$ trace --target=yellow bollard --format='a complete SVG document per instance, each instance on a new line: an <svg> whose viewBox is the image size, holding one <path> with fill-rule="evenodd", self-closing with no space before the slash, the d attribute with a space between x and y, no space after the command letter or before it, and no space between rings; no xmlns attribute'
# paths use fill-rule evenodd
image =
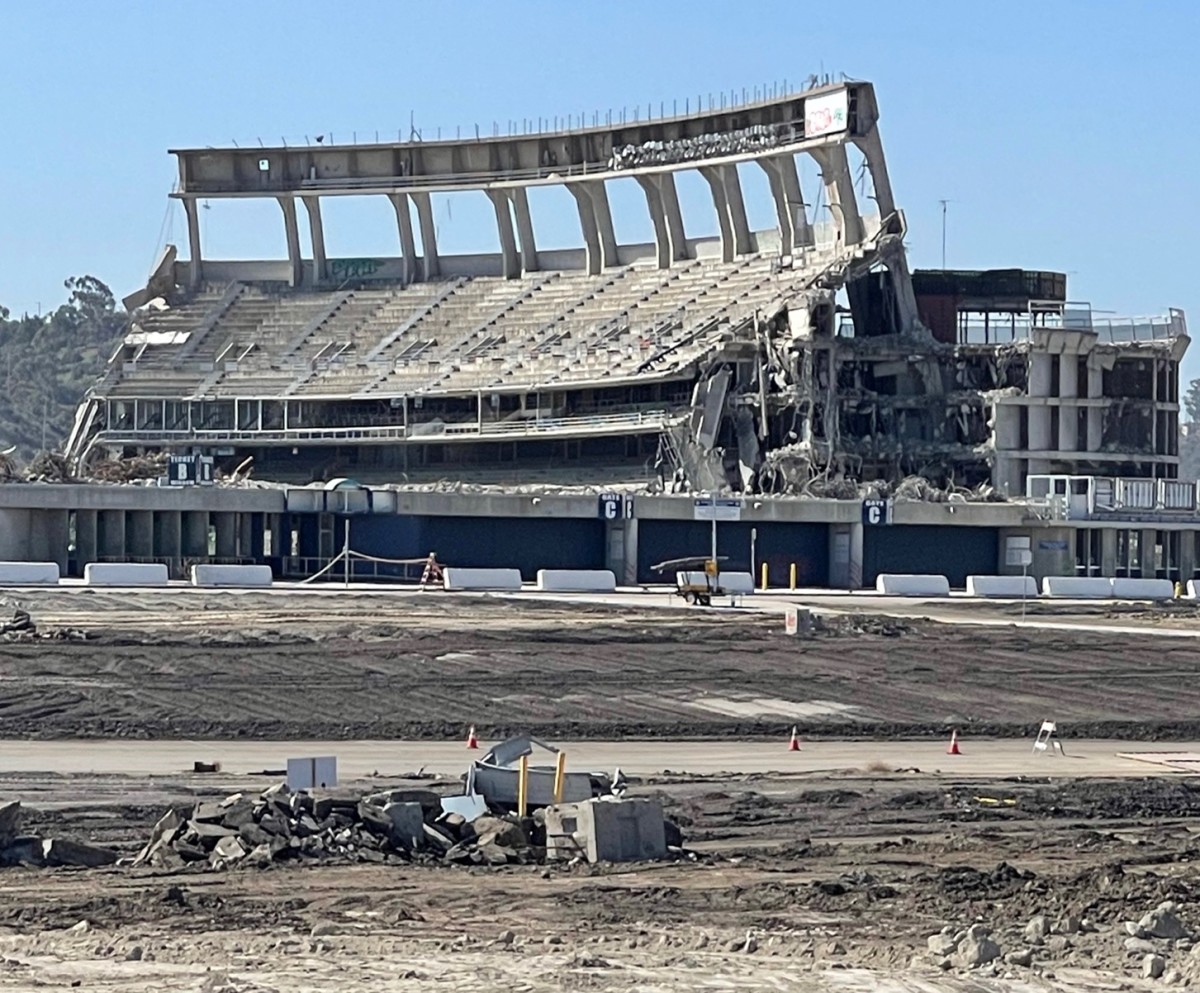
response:
<svg viewBox="0 0 1200 993"><path fill-rule="evenodd" d="M565 775L565 767L566 757L565 752L559 751L556 758L556 763L553 793L555 805L561 804L563 795Z"/></svg>
<svg viewBox="0 0 1200 993"><path fill-rule="evenodd" d="M760 589L764 590L768 589L768 563L764 561L761 565L761 580Z"/></svg>
<svg viewBox="0 0 1200 993"><path fill-rule="evenodd" d="M519 769L517 814L524 819L527 812L528 782L528 755L521 755L519 762Z"/></svg>
<svg viewBox="0 0 1200 993"><path fill-rule="evenodd" d="M792 591L796 590L797 586L797 565L791 562L789 576L789 586Z"/></svg>

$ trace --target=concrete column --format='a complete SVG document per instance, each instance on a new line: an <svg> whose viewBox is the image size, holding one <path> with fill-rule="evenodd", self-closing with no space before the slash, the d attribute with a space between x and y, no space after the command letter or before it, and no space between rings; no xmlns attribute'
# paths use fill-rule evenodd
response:
<svg viewBox="0 0 1200 993"><path fill-rule="evenodd" d="M69 537L69 514L68 510L48 509L30 511L30 526L28 530L29 550L29 559L36 561L52 561L57 563L61 574L65 574L67 569Z"/></svg>
<svg viewBox="0 0 1200 993"><path fill-rule="evenodd" d="M874 197L877 204L881 220L895 212L895 203L878 129L874 126L867 135L854 139L854 142L864 155L874 191Z"/></svg>
<svg viewBox="0 0 1200 993"><path fill-rule="evenodd" d="M1101 532L1100 569L1099 575L1105 577L1112 577L1116 575L1117 559L1117 530L1113 528L1102 528Z"/></svg>
<svg viewBox="0 0 1200 993"><path fill-rule="evenodd" d="M75 556L77 567L77 574L82 575L84 565L97 560L98 553L97 538L98 512L94 510L77 510L76 515Z"/></svg>
<svg viewBox="0 0 1200 993"><path fill-rule="evenodd" d="M570 183L565 186L575 200L585 245L587 270L590 275L597 275L602 271L603 261L598 228L591 198L584 184Z"/></svg>
<svg viewBox="0 0 1200 993"><path fill-rule="evenodd" d="M250 558L257 557L253 543L254 529L253 520L255 515L251 512L238 513L237 532L237 556L244 558Z"/></svg>
<svg viewBox="0 0 1200 993"><path fill-rule="evenodd" d="M790 154L773 159L777 165L785 201L791 213L791 220L794 237L793 245L798 248L811 247L815 242L812 228L804 201L794 155Z"/></svg>
<svg viewBox="0 0 1200 993"><path fill-rule="evenodd" d="M624 575L617 574L618 583L624 585L637 585L639 581L638 568L638 520L634 518L624 522Z"/></svg>
<svg viewBox="0 0 1200 993"><path fill-rule="evenodd" d="M1031 452L1044 452L1049 450L1051 429L1050 416L1053 410L1046 406L1029 406L1028 411L1028 447Z"/></svg>
<svg viewBox="0 0 1200 993"><path fill-rule="evenodd" d="M1078 354L1071 353L1057 355L1057 360L1059 364L1059 396L1063 398L1076 398L1079 394L1078 371Z"/></svg>
<svg viewBox="0 0 1200 993"><path fill-rule="evenodd" d="M736 163L728 163L721 166L726 208L729 214L732 232L734 237L735 253L739 255L749 254L751 248L750 231L745 209L744 197L740 183L740 178ZM671 179L672 190L674 190L673 175Z"/></svg>
<svg viewBox="0 0 1200 993"><path fill-rule="evenodd" d="M507 192L513 206L519 243L522 268L524 272L533 272L539 269L537 258L536 241L525 187L514 187Z"/></svg>
<svg viewBox="0 0 1200 993"><path fill-rule="evenodd" d="M1095 452L1101 450L1101 438L1103 427L1103 409L1098 407L1089 407L1087 414L1087 452Z"/></svg>
<svg viewBox="0 0 1200 993"><path fill-rule="evenodd" d="M100 558L120 561L125 558L125 510L103 510L98 513L98 550Z"/></svg>
<svg viewBox="0 0 1200 993"><path fill-rule="evenodd" d="M1068 404L1058 406L1057 413L1059 428L1059 451L1077 452L1079 447L1078 430L1078 409L1075 405Z"/></svg>
<svg viewBox="0 0 1200 993"><path fill-rule="evenodd" d="M585 184L591 200L598 232L604 267L611 267L619 264L617 245L605 180L596 180Z"/></svg>
<svg viewBox="0 0 1200 993"><path fill-rule="evenodd" d="M795 242L791 208L787 201L787 196L783 188L780 161L777 157L757 160L767 177L772 197L775 205L780 242L780 255L791 256Z"/></svg>
<svg viewBox="0 0 1200 993"><path fill-rule="evenodd" d="M125 524L126 532L125 537L126 553L132 558L144 558L148 559L154 557L154 535L153 512L147 510L127 511Z"/></svg>
<svg viewBox="0 0 1200 993"><path fill-rule="evenodd" d="M190 263L189 268L188 289L193 292L199 287L203 277L202 273L203 269L200 225L198 209L198 201L192 197L186 197L183 201L188 230Z"/></svg>
<svg viewBox="0 0 1200 993"><path fill-rule="evenodd" d="M657 176L658 186L671 245L671 260L683 260L689 257L686 235L677 193L677 188L674 173L662 173Z"/></svg>
<svg viewBox="0 0 1200 993"><path fill-rule="evenodd" d="M648 210L655 234L656 254L657 265L661 269L670 268L672 249L665 211L660 190L654 175L639 175L636 179L645 194Z"/></svg>
<svg viewBox="0 0 1200 993"><path fill-rule="evenodd" d="M154 554L156 558L182 559L182 514L178 511L155 511L154 516Z"/></svg>
<svg viewBox="0 0 1200 993"><path fill-rule="evenodd" d="M1197 532L1184 530L1180 534L1180 555L1179 560L1180 580L1186 583L1190 579L1195 577L1197 563L1196 558L1196 542Z"/></svg>
<svg viewBox="0 0 1200 993"><path fill-rule="evenodd" d="M1158 567L1158 559L1156 547L1156 529L1146 529L1141 531L1141 574L1143 578L1155 578Z"/></svg>
<svg viewBox="0 0 1200 993"><path fill-rule="evenodd" d="M402 280L406 285L417 278L415 241L408 195L402 193L388 194L396 215L402 256Z"/></svg>
<svg viewBox="0 0 1200 993"><path fill-rule="evenodd" d="M820 167L828 204L838 233L841 247L862 243L864 234L862 222L857 205L845 147L840 144L813 149L809 152Z"/></svg>
<svg viewBox="0 0 1200 993"><path fill-rule="evenodd" d="M730 262L734 259L736 250L732 226L728 210L722 173L716 167L702 167L699 171L709 186L718 220L721 241L723 261Z"/></svg>
<svg viewBox="0 0 1200 993"><path fill-rule="evenodd" d="M295 200L289 197L278 197L277 200L283 212L290 267L289 286L296 287L301 286L303 273L303 264L299 236Z"/></svg>
<svg viewBox="0 0 1200 993"><path fill-rule="evenodd" d="M181 527L181 556L191 559L204 559L208 557L208 539L209 513L205 511L189 511L182 514Z"/></svg>
<svg viewBox="0 0 1200 993"><path fill-rule="evenodd" d="M437 245L436 227L429 194L425 192L416 192L410 196L416 205L422 241L423 275L425 281L440 275L440 261Z"/></svg>
<svg viewBox="0 0 1200 993"><path fill-rule="evenodd" d="M216 529L216 558L232 559L237 557L237 543L236 539L237 521L237 515L233 512L212 512L211 521Z"/></svg>
<svg viewBox="0 0 1200 993"><path fill-rule="evenodd" d="M502 272L505 278L518 278L521 273L521 266L517 251L509 200L504 190L498 189L486 190L486 194L493 206L498 229L502 261Z"/></svg>
<svg viewBox="0 0 1200 993"><path fill-rule="evenodd" d="M1031 352L1029 356L1029 362L1027 395L1031 397L1048 397L1050 392L1052 369L1052 364L1056 357L1044 352Z"/></svg>
<svg viewBox="0 0 1200 993"><path fill-rule="evenodd" d="M306 196L302 198L308 215L312 248L313 260L314 283L319 286L326 280L328 272L327 260L320 207L319 196Z"/></svg>

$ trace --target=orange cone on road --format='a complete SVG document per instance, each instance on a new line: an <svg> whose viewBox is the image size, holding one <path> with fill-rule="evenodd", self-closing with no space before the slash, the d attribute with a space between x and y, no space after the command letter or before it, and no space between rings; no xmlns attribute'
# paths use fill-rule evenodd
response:
<svg viewBox="0 0 1200 993"><path fill-rule="evenodd" d="M788 751L797 752L801 750L799 742L798 731L797 727L793 726L789 742Z"/></svg>
<svg viewBox="0 0 1200 993"><path fill-rule="evenodd" d="M953 729L947 752L948 755L962 755L958 742L957 729Z"/></svg>
<svg viewBox="0 0 1200 993"><path fill-rule="evenodd" d="M475 750L479 748L479 744L475 727L471 726L469 729L466 745L467 749Z"/></svg>

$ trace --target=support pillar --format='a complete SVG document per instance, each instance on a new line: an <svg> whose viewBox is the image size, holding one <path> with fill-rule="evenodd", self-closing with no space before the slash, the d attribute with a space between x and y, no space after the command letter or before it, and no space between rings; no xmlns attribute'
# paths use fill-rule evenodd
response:
<svg viewBox="0 0 1200 993"><path fill-rule="evenodd" d="M1180 532L1180 555L1179 560L1180 580L1186 583L1190 579L1195 578L1196 568L1196 544L1197 532L1186 530Z"/></svg>
<svg viewBox="0 0 1200 993"><path fill-rule="evenodd" d="M838 246L842 248L861 243L863 239L863 225L858 210L845 147L841 144L811 149L809 153L820 167L827 200L836 228Z"/></svg>
<svg viewBox="0 0 1200 993"><path fill-rule="evenodd" d="M422 240L423 276L425 280L431 280L440 274L440 260L438 252L436 230L430 196L427 192L414 192L411 197L417 208L418 218Z"/></svg>
<svg viewBox="0 0 1200 993"><path fill-rule="evenodd" d="M402 258L402 280L406 285L416 280L418 274L416 248L408 195L403 193L393 193L387 195L396 214Z"/></svg>
<svg viewBox="0 0 1200 993"><path fill-rule="evenodd" d="M505 278L510 279L519 277L521 272L508 198L505 191L500 189L490 189L485 192L494 207L499 236L502 262L502 273Z"/></svg>
<svg viewBox="0 0 1200 993"><path fill-rule="evenodd" d="M679 204L674 173L662 173L657 176L658 186L670 240L672 261L687 259L689 256L681 210Z"/></svg>
<svg viewBox="0 0 1200 993"><path fill-rule="evenodd" d="M657 268L665 269L670 267L672 253L669 233L666 220L666 214L659 188L654 175L639 175L636 180L645 194L648 210L655 234Z"/></svg>
<svg viewBox="0 0 1200 993"><path fill-rule="evenodd" d="M778 169L784 198L791 215L791 220L794 237L793 246L797 248L806 248L814 245L814 236L804 200L794 155L788 154L774 159Z"/></svg>
<svg viewBox="0 0 1200 993"><path fill-rule="evenodd" d="M627 585L637 585L640 580L638 572L638 520L634 518L625 521L623 530L624 552L624 574L617 573L618 582Z"/></svg>
<svg viewBox="0 0 1200 993"><path fill-rule="evenodd" d="M1102 528L1100 532L1100 549L1099 576L1112 577L1116 575L1117 563L1117 530L1113 528Z"/></svg>
<svg viewBox="0 0 1200 993"><path fill-rule="evenodd" d="M254 527L253 523L255 515L251 512L243 512L238 514L237 529L237 557L242 558L257 558L253 543Z"/></svg>
<svg viewBox="0 0 1200 993"><path fill-rule="evenodd" d="M734 239L734 250L737 255L745 255L751 251L750 231L745 209L745 204L736 163L727 163L720 166L725 199L725 208L729 215L731 228ZM674 180L671 176L672 193L674 193ZM679 206L676 200L676 212Z"/></svg>
<svg viewBox="0 0 1200 993"><path fill-rule="evenodd" d="M599 275L603 267L603 257L600 244L599 233L592 201L587 189L583 184L570 183L565 186L575 200L580 222L581 230L585 245L587 271L589 275Z"/></svg>
<svg viewBox="0 0 1200 993"><path fill-rule="evenodd" d="M77 510L76 514L75 537L75 558L76 566L73 575L82 575L84 565L97 560L98 554L97 540L98 518L98 512L94 510Z"/></svg>
<svg viewBox="0 0 1200 993"><path fill-rule="evenodd" d="M1141 577L1146 578L1156 578L1159 565L1156 545L1157 533L1155 529L1146 529L1141 531L1140 545L1141 563Z"/></svg>
<svg viewBox="0 0 1200 993"><path fill-rule="evenodd" d="M209 513L205 511L189 511L182 514L181 529L181 553L183 557L190 559L208 559L208 541Z"/></svg>
<svg viewBox="0 0 1200 993"><path fill-rule="evenodd" d="M125 510L104 510L98 512L98 526L97 531L98 553L100 560L122 561L125 557Z"/></svg>
<svg viewBox="0 0 1200 993"><path fill-rule="evenodd" d="M212 512L211 521L216 530L216 559L233 559L237 557L237 543L236 539L237 521L237 514L233 512Z"/></svg>
<svg viewBox="0 0 1200 993"><path fill-rule="evenodd" d="M188 287L189 291L195 291L200 286L203 276L203 263L202 258L200 225L198 209L198 201L192 197L186 197L183 201L188 230L190 263L189 268Z"/></svg>
<svg viewBox="0 0 1200 993"><path fill-rule="evenodd" d="M154 531L153 512L144 510L127 511L125 526L125 547L127 555L132 559L150 559L154 557Z"/></svg>
<svg viewBox="0 0 1200 993"><path fill-rule="evenodd" d="M776 158L757 159L759 165L767 176L770 191L775 205L780 243L780 256L788 256L792 254L795 238L792 219L792 212L787 200L780 173L780 159Z"/></svg>
<svg viewBox="0 0 1200 993"><path fill-rule="evenodd" d="M154 515L154 544L153 557L160 559L169 559L173 561L173 571L178 571L181 566L182 556L182 514L178 511L156 511Z"/></svg>
<svg viewBox="0 0 1200 993"><path fill-rule="evenodd" d="M721 173L714 167L700 167L700 173L709 185L712 198L718 221L722 251L722 258L725 263L733 261L735 250L731 223L726 206L725 193Z"/></svg>
<svg viewBox="0 0 1200 993"><path fill-rule="evenodd" d="M52 561L57 563L61 574L66 574L68 557L69 533L69 514L67 510L50 509L30 510L29 545L29 559L36 561Z"/></svg>
<svg viewBox="0 0 1200 993"><path fill-rule="evenodd" d="M303 265L298 229L296 207L294 199L289 197L278 197L277 200L283 212L290 268L289 285L294 288L302 285Z"/></svg>
<svg viewBox="0 0 1200 993"><path fill-rule="evenodd" d="M606 185L602 179L587 184L588 193L592 202L600 243L604 267L608 268L619 264L617 245Z"/></svg>
<svg viewBox="0 0 1200 993"><path fill-rule="evenodd" d="M537 271L539 267L537 259L536 243L526 189L522 186L508 189L508 197L512 204L516 223L522 270L527 273Z"/></svg>
<svg viewBox="0 0 1200 993"><path fill-rule="evenodd" d="M313 257L313 279L314 285L322 285L327 277L328 269L319 197L315 196L306 196L302 198L308 215Z"/></svg>
<svg viewBox="0 0 1200 993"><path fill-rule="evenodd" d="M877 204L881 221L895 212L895 204L880 137L877 127L873 127L867 135L854 139L854 143L862 152L866 161L867 168L871 176L875 200Z"/></svg>
<svg viewBox="0 0 1200 993"><path fill-rule="evenodd" d="M1087 451L1091 452L1100 451L1103 426L1103 408L1099 406L1089 406L1087 416L1088 425L1087 434ZM1089 360L1087 372L1087 398L1092 399L1103 397L1103 370Z"/></svg>

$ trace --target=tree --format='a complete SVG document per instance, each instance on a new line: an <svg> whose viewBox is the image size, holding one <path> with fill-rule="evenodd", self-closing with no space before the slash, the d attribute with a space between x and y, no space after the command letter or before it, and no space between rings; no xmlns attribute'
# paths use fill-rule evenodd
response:
<svg viewBox="0 0 1200 993"><path fill-rule="evenodd" d="M1186 420L1190 423L1195 423L1200 422L1200 379L1194 379L1190 383L1184 397L1184 406L1186 413Z"/></svg>

